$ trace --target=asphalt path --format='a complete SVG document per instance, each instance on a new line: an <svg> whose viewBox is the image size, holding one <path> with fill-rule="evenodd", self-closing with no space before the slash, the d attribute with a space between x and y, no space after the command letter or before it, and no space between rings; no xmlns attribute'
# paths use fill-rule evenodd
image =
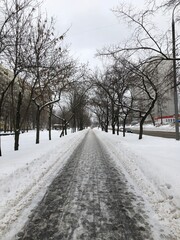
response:
<svg viewBox="0 0 180 240"><path fill-rule="evenodd" d="M117 169L100 140L96 136L92 130L90 130L83 141L78 147L65 166L49 187L44 197L37 207L33 211L23 229L16 235L15 239L22 240L87 240L152 240L151 227L148 221L148 217L146 214L144 204L142 197L137 195L123 173Z"/></svg>

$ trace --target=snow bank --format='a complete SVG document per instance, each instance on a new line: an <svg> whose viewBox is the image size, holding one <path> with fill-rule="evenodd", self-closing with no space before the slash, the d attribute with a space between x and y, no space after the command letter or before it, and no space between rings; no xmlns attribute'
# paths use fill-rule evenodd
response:
<svg viewBox="0 0 180 240"><path fill-rule="evenodd" d="M87 131L83 131L71 134L62 138L59 138L59 131L53 131L51 142L48 139L48 132L46 131L41 132L41 141L39 145L34 144L35 138L35 132L33 132L21 134L20 139L20 150L15 152L13 150L13 136L5 136L2 140L2 148L4 156L0 158L0 194L1 198L0 205L0 239L11 239L15 232L21 229L22 226L26 221L31 209L38 203L43 196L48 186L56 175L62 168L73 152L84 137Z"/></svg>
<svg viewBox="0 0 180 240"><path fill-rule="evenodd" d="M145 201L149 203L155 214L155 215L151 217L154 222L161 224L161 227L166 234L174 235L174 239L180 239L180 176L179 172L180 168L180 142L173 139L168 139L156 137L144 136L142 140L138 140L138 136L135 134L126 134L126 137L118 136L96 130L95 131L96 134L108 150L119 169L123 168L125 173L128 177L132 184L136 187L136 191L140 192L145 200Z"/></svg>
<svg viewBox="0 0 180 240"><path fill-rule="evenodd" d="M164 131L171 132L175 132L175 126L171 124L170 126L169 124L157 125L155 126L151 124L144 124L143 127L144 130L157 131ZM135 124L137 125L128 126L132 129L140 130L138 129L140 128L139 124Z"/></svg>

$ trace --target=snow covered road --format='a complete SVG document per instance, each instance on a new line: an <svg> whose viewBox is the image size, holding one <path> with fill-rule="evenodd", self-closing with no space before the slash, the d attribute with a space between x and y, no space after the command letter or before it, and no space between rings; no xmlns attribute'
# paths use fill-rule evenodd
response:
<svg viewBox="0 0 180 240"><path fill-rule="evenodd" d="M33 212L29 218L29 221L21 232L16 235L16 239L48 240L50 239L57 240L61 239L66 240L76 240L80 239L89 240L104 239L139 240L152 239L150 227L148 222L148 218L144 210L144 204L142 198L133 194L127 181L123 173L118 172L111 159L93 132L89 131L83 142L78 147L73 155L60 173L53 181L40 204Z"/></svg>

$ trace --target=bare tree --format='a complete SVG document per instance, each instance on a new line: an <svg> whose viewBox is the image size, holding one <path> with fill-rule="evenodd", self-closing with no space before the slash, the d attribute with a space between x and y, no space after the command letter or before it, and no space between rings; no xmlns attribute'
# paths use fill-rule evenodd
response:
<svg viewBox="0 0 180 240"><path fill-rule="evenodd" d="M28 52L23 51L27 46L27 42L25 41L27 34L28 36L28 31L34 10L33 4L33 0L16 0L11 2L3 0L4 6L5 18L8 19L3 27L3 30L6 34L6 38L4 42L6 46L1 56L3 59L3 63L8 66L11 71L11 73L9 77L5 83L4 88L1 93L0 104L0 115L2 112L3 102L9 90L11 99L12 118L13 120L13 126L15 134L15 140L14 149L18 151L20 127L19 125L20 117L20 110L22 103L22 94L18 85L18 79L25 69L23 60L27 57ZM16 92L19 91L19 93Z"/></svg>
<svg viewBox="0 0 180 240"><path fill-rule="evenodd" d="M125 136L125 127L128 116L131 111L130 107L131 105L131 98L126 96L129 96L130 90L128 78L129 78L129 71L125 66L125 61L122 60L123 64L119 60L115 60L112 64L113 65L108 65L101 77L94 76L94 82L96 86L104 91L107 96L109 99L109 109L108 111L112 128L112 133L115 134L115 128L117 128L117 134L119 134L120 121L123 120L123 136ZM99 104L102 103L102 99L99 103ZM129 108L126 107L129 106Z"/></svg>
<svg viewBox="0 0 180 240"><path fill-rule="evenodd" d="M108 88L106 84L105 83L106 74L101 72L95 72L91 78L95 87L93 87L94 93L91 98L92 111L94 112L97 117L100 126L103 131L108 132L108 128L110 123L110 119L111 115L110 114L112 105L112 101L109 95L111 95L110 94L107 89Z"/></svg>
<svg viewBox="0 0 180 240"><path fill-rule="evenodd" d="M71 122L70 123L74 132L78 129L78 130L82 130L90 124L89 115L87 110L87 106L89 101L89 96L88 98L89 91L91 88L92 84L86 79L87 75L86 68L83 67L81 77L71 85L71 88L69 94L69 99L68 103L69 109L72 114Z"/></svg>
<svg viewBox="0 0 180 240"><path fill-rule="evenodd" d="M16 15L20 12L22 12L32 1L33 0L28 0L19 2L15 1L5 0L1 0L0 7L0 55L4 52L5 48L9 45L11 45L10 38L9 39L10 35L9 36L11 29L9 23L14 17ZM17 6L18 4L18 7L14 7Z"/></svg>
<svg viewBox="0 0 180 240"><path fill-rule="evenodd" d="M39 143L40 123L40 117L42 112L45 108L49 107L50 112L52 111L51 106L60 100L61 93L64 88L69 84L68 77L72 74L72 70L74 67L74 62L68 58L68 51L67 47L62 48L62 43L65 33L60 36L55 36L54 29L54 21L55 20L51 19L50 23L46 17L44 20L40 14L37 18L36 22L33 22L31 26L31 33L28 37L29 47L28 49L31 54L29 56L26 60L26 69L30 72L32 76L33 82L32 89L33 87L32 95L32 99L36 107L36 143Z"/></svg>
<svg viewBox="0 0 180 240"><path fill-rule="evenodd" d="M123 19L132 26L134 26L134 30L130 40L124 45L112 46L108 48L107 47L98 52L99 55L103 56L112 56L116 59L120 58L122 55L130 57L132 65L133 72L133 76L136 75L136 80L137 78L140 83L134 84L133 88L137 89L138 84L141 83L143 87L142 93L140 98L135 101L134 104L139 102L139 106L140 105L143 110L139 112L141 120L140 122L141 124L153 110L155 103L157 99L160 94L158 83L153 82L152 76L157 72L157 66L161 62L165 61L169 62L169 66L172 66L172 62L180 58L172 56L172 50L171 37L168 32L158 34L157 28L153 24L151 19L152 15L156 13L155 10L157 9L155 5L151 8L147 8L147 9L140 12L135 12L131 9L122 4L117 7L113 10L114 14L119 18ZM165 1L165 4L160 6L169 6L175 3L177 1ZM179 36L177 36L176 44L179 45ZM143 109L146 106L143 106L145 102L149 103L146 105L147 109ZM142 125L140 124L140 133L142 130ZM151 1L154 5L157 1ZM162 93L165 90L161 89ZM142 138L141 133L139 138ZM134 95L131 96L135 99ZM176 86L174 83L174 89ZM154 92L154 95L151 93ZM144 99L145 94L146 98Z"/></svg>

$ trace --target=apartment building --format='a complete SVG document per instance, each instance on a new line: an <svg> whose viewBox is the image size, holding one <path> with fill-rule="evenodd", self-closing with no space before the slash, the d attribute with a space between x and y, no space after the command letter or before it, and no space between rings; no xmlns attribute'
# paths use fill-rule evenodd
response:
<svg viewBox="0 0 180 240"><path fill-rule="evenodd" d="M157 81L159 81L160 85L159 90L159 94L158 99L153 111L153 116L156 123L163 124L174 123L175 119L174 114L175 113L174 106L174 97L173 78L172 65L172 61L163 60L159 65L157 69ZM178 97L179 103L180 103L180 94L178 91ZM178 109L179 107L179 114L180 112L180 104L179 104Z"/></svg>

